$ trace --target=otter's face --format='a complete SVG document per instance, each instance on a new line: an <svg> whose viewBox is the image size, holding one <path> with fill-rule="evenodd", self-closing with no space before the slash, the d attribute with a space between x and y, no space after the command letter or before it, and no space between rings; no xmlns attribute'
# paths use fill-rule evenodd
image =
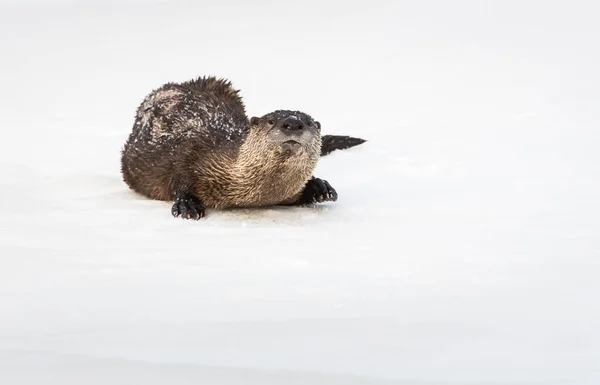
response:
<svg viewBox="0 0 600 385"><path fill-rule="evenodd" d="M297 111L278 110L259 118L255 117L251 118L251 130L255 131L267 142L269 147L276 152L289 157L303 154L312 155L313 151L319 153L321 136L321 126L319 122L314 120L307 114Z"/></svg>

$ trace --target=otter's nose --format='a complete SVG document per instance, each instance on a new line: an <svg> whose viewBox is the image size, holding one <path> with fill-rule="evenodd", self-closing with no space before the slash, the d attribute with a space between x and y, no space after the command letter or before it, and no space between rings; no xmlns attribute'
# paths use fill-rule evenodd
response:
<svg viewBox="0 0 600 385"><path fill-rule="evenodd" d="M281 122L281 127L286 130L297 131L304 129L305 125L302 121L293 117L289 117L285 119Z"/></svg>

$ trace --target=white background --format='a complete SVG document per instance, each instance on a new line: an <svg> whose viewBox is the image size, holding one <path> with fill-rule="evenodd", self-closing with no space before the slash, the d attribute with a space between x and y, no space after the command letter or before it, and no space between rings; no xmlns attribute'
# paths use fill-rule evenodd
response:
<svg viewBox="0 0 600 385"><path fill-rule="evenodd" d="M595 1L479 1L251 2L149 1L12 1L0 3L0 384L420 384L544 384L587 385L600 383L600 91L600 6ZM167 81L181 81L208 74L229 78L242 92L250 116L281 108L304 110L321 122L324 132L368 138L367 144L322 158L315 175L330 181L340 194L339 202L312 208L268 208L263 210L209 211L206 219L195 223L171 218L169 203L146 200L128 190L119 173L119 152L132 126L135 109L147 93Z"/></svg>

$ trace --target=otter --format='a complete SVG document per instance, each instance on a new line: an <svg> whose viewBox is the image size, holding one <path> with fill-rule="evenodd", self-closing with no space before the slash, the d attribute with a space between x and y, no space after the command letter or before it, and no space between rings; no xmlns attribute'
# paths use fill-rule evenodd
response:
<svg viewBox="0 0 600 385"><path fill-rule="evenodd" d="M220 209L240 207L256 207L274 205L301 205L338 200L338 193L327 181L314 176L313 171L320 157L338 149L345 149L364 143L365 139L332 135L321 136L321 124L304 112L292 110L277 110L260 117L248 118L242 98L228 79L205 76L178 83L167 83L149 93L138 107L132 130L121 152L121 171L123 179L130 189L150 199L174 202L171 210L172 216L195 220L205 217L206 208Z"/></svg>

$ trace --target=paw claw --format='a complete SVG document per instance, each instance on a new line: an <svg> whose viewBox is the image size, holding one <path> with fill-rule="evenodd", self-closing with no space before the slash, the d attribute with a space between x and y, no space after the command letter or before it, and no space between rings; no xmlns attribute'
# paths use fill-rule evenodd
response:
<svg viewBox="0 0 600 385"><path fill-rule="evenodd" d="M205 209L201 202L197 198L193 196L187 196L183 197L177 198L172 207L171 212L174 217L180 217L183 219L190 219L197 220L205 216Z"/></svg>
<svg viewBox="0 0 600 385"><path fill-rule="evenodd" d="M313 178L308 181L304 191L304 202L309 203L321 203L327 201L336 201L338 197L336 192L327 181L317 178Z"/></svg>

